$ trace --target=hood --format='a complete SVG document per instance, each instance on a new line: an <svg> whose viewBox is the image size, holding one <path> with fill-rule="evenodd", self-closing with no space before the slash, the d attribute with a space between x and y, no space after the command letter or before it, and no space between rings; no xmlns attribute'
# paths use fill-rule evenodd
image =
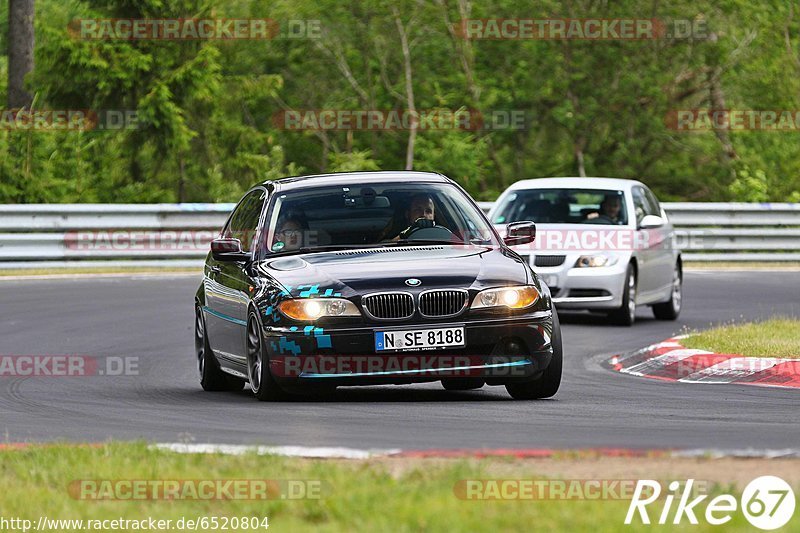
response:
<svg viewBox="0 0 800 533"><path fill-rule="evenodd" d="M311 291L303 296L318 294L330 296L339 293L346 297L375 291L444 288L480 288L511 284L524 284L530 281L527 267L513 254L506 250L472 246L467 249L451 246L411 246L348 250L297 255L262 261L257 270L264 276L274 279L296 297L303 291ZM417 286L408 286L405 281L414 277L422 282Z"/></svg>

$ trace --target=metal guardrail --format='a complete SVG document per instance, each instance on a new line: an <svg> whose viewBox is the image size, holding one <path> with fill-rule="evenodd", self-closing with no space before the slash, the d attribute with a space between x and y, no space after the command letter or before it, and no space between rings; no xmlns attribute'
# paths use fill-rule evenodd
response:
<svg viewBox="0 0 800 533"><path fill-rule="evenodd" d="M0 205L0 268L25 268L73 266L199 266L208 249L208 243L217 233L235 204L60 204ZM738 203L664 203L664 207L677 230L679 244L683 246L685 259L696 261L762 261L771 262L800 261L800 204L776 203L760 204ZM494 202L479 202L481 209L488 211Z"/></svg>
<svg viewBox="0 0 800 533"><path fill-rule="evenodd" d="M696 203L678 202L662 204L676 229L679 240L684 246L683 257L687 260L709 262L729 262L744 261L777 262L800 261L800 203Z"/></svg>
<svg viewBox="0 0 800 533"><path fill-rule="evenodd" d="M183 204L0 204L0 232L21 232L93 229L101 230L120 229L219 229L224 223L235 204L231 203L187 203Z"/></svg>
<svg viewBox="0 0 800 533"><path fill-rule="evenodd" d="M676 230L677 240L683 251L683 257L687 260L707 262L732 262L743 261L776 262L800 261L800 203L702 203L676 202L662 204ZM481 202L480 207L488 213L494 202Z"/></svg>

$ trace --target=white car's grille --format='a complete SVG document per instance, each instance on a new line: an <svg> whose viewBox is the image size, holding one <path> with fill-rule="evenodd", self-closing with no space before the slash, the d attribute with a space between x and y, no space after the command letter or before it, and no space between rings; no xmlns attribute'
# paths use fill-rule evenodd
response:
<svg viewBox="0 0 800 533"><path fill-rule="evenodd" d="M565 262L566 256L562 255L536 255L534 262L535 266L540 267L549 267L560 266Z"/></svg>

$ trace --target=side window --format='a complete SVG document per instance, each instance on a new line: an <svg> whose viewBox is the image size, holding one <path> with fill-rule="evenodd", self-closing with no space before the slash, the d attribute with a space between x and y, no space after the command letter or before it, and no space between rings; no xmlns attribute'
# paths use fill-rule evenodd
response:
<svg viewBox="0 0 800 533"><path fill-rule="evenodd" d="M223 231L223 237L228 238L235 238L241 241L243 251L252 251L256 233L265 197L265 191L258 189L247 194L235 209L226 228Z"/></svg>
<svg viewBox="0 0 800 533"><path fill-rule="evenodd" d="M641 222L645 215L650 214L648 211L649 210L648 203L645 198L644 191L641 187L635 186L632 190L632 197L634 205L635 212L637 224Z"/></svg>

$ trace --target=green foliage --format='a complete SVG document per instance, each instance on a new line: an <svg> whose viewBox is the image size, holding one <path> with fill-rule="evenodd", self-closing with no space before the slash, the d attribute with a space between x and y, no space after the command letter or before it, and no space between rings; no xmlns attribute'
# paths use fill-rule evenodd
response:
<svg viewBox="0 0 800 533"><path fill-rule="evenodd" d="M333 172L339 172L381 170L378 163L371 159L368 150L360 151L333 153L329 154L330 165L329 170Z"/></svg>
<svg viewBox="0 0 800 533"><path fill-rule="evenodd" d="M418 170L422 170L442 173L456 181L468 190L475 191L486 189L485 184L490 173L487 143L486 138L479 138L475 135L466 135L460 132L448 131L446 132L435 132L418 137L416 153L417 161L415 166ZM487 191L492 199L496 198L500 191Z"/></svg>
<svg viewBox="0 0 800 533"><path fill-rule="evenodd" d="M447 173L478 198L490 200L515 180L557 175L590 175L643 179L665 200L798 201L800 193L800 132L739 131L686 133L671 129L666 118L673 111L713 107L712 86L717 87L727 109L800 109L800 17L787 6L728 0L724 2L679 0L655 4L629 0L612 3L584 0L568 3L544 0L532 12L509 0L464 3L469 12L459 12L459 2L292 0L125 0L36 0L36 67L27 82L41 109L130 110L138 116L136 128L82 131L0 131L0 202L120 202L235 201L252 183L300 173L405 168L409 130L290 130L275 119L288 110L400 110L409 108L401 29L408 38L414 105L418 110L478 110L485 118L497 113L523 113L523 128L419 129L414 145L414 168ZM689 20L707 35L689 39L615 40L464 40L451 30L462 19L519 17ZM76 18L198 18L273 18L285 30L290 19L321 30L309 38L258 40L165 41L85 40L74 36ZM0 53L6 50L7 5L0 7ZM7 57L0 55L0 95L5 101Z"/></svg>
<svg viewBox="0 0 800 533"><path fill-rule="evenodd" d="M769 188L766 173L761 169L754 171L744 168L737 171L737 176L729 187L730 192L733 198L738 201L749 202L766 202L769 198Z"/></svg>

